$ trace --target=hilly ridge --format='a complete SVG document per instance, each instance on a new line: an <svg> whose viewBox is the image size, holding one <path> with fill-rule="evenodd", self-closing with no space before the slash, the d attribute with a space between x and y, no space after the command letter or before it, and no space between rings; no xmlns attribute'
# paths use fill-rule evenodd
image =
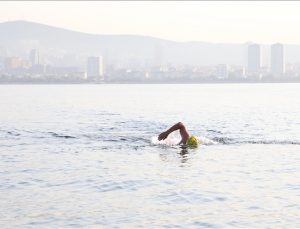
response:
<svg viewBox="0 0 300 229"><path fill-rule="evenodd" d="M89 34L27 21L12 21L0 23L0 46L7 48L8 50L13 49L17 45L26 44L27 49L30 48L30 44L33 43L40 49L49 52L56 52L73 53L83 55L96 55L100 53L105 56L106 54L111 58L119 60L134 59L142 59L140 60L154 59L160 56L165 63L184 64L197 64L201 65L218 64L224 63L229 64L243 64L245 60L246 48L246 44L228 44L201 42L194 41L192 42L177 42L148 36L132 35L111 35ZM300 61L300 45L286 45L286 57L287 61L295 62Z"/></svg>

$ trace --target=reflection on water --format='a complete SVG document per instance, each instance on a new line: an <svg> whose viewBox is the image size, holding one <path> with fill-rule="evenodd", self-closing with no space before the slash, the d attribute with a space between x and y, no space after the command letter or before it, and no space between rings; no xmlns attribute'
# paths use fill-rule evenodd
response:
<svg viewBox="0 0 300 229"><path fill-rule="evenodd" d="M189 155L188 148L186 147L182 147L180 151L180 153L179 153L182 158L181 161L182 163L186 163L189 158L189 157L188 153Z"/></svg>

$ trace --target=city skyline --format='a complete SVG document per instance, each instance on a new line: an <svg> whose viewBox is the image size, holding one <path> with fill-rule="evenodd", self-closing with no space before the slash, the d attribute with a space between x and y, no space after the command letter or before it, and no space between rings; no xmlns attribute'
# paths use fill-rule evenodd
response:
<svg viewBox="0 0 300 229"><path fill-rule="evenodd" d="M34 2L27 1L25 2L0 2L0 22L19 20L27 20L87 33L100 34L128 34L150 36L182 42L193 41L202 41L220 43L225 42L244 43L250 41L269 44L278 42L288 44L292 44L297 43L300 39L300 33L296 29L300 21L300 17L298 13L300 10L300 2L233 2L229 1L225 2L209 2L205 1L195 2L112 2L105 1L97 2Z"/></svg>
<svg viewBox="0 0 300 229"><path fill-rule="evenodd" d="M248 49L247 67L224 64L220 64L209 67L186 67L165 65L157 62L150 67L139 67L132 65L132 68L128 66L124 68L116 68L110 63L110 69L104 72L103 56L89 56L86 60L86 67L82 69L78 66L67 67L47 65L39 61L39 51L35 49L30 50L26 59L18 57L8 57L4 58L4 68L0 70L0 82L75 82L79 83L92 82L96 83L103 82L183 82L240 82L270 82L274 81L285 82L298 82L300 79L300 65L294 65L298 70L293 69L289 74L285 75L284 45L277 43L270 46L270 53L271 59L270 67L266 68L261 65L261 53L259 44L249 44Z"/></svg>
<svg viewBox="0 0 300 229"><path fill-rule="evenodd" d="M96 35L77 32L41 24L24 21L13 21L15 22L0 23L0 33L4 34L0 38L0 70L2 82L28 81L59 82L156 82L245 82L274 81L278 80L292 82L300 80L300 61L299 50L300 46L291 46L283 44L277 42L267 46L259 43L234 44L214 44L199 42L174 42L151 37L115 35L111 36Z"/></svg>

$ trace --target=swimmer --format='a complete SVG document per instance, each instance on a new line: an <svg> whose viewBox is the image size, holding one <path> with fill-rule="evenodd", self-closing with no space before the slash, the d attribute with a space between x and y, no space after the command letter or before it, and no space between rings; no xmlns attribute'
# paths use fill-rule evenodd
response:
<svg viewBox="0 0 300 229"><path fill-rule="evenodd" d="M159 133L158 139L159 141L164 140L168 137L169 134L177 130L181 131L180 132L181 137L181 141L177 144L183 144L185 145L197 147L199 142L195 136L190 136L190 135L187 130L183 123L179 122L177 123L164 132L163 131L160 135Z"/></svg>

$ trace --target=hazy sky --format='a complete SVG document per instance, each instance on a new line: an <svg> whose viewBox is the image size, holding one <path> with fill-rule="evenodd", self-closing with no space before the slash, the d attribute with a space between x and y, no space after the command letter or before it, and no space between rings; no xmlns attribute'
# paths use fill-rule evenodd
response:
<svg viewBox="0 0 300 229"><path fill-rule="evenodd" d="M234 42L243 43L249 41L264 43L282 42L283 43L299 43L300 39L300 2L294 1L289 2L285 1L248 2L224 1L193 1L189 2L185 1L149 1L143 2L131 1L133 2L115 1L111 2L107 1L67 1L63 2L55 1L24 1L10 2L0 2L0 22L15 20L27 20L89 33L104 34L133 34L146 35L178 41L199 41L222 42Z"/></svg>

